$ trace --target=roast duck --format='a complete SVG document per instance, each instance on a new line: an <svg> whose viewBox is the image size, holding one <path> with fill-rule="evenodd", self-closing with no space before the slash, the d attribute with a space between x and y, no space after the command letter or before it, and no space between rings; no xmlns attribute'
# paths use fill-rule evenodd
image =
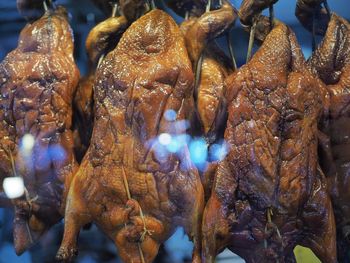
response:
<svg viewBox="0 0 350 263"><path fill-rule="evenodd" d="M350 80L350 23L336 14L332 14L323 39L308 61L308 65L314 75L319 77L326 85L329 95L329 114L327 117L328 122L324 128L324 133L330 137L325 139L325 143L320 155L320 163L328 179L329 189L332 197L337 229L338 262L349 262L348 252L350 243L350 195L349 191L350 187L350 143L349 139L350 131L349 121L350 107L350 94L349 90ZM325 29L315 30L322 33Z"/></svg>
<svg viewBox="0 0 350 263"><path fill-rule="evenodd" d="M183 226L187 233L194 242L194 251L193 262L200 262L200 227L204 196L200 178L197 171L190 161L186 144L176 153L166 154L158 152L157 137L166 134L174 136L183 131L177 129L173 122L187 119L193 101L193 74L182 34L173 19L163 11L153 10L140 18L129 27L121 38L116 48L107 55L97 70L94 86L94 125L90 145L77 173L70 185L65 215L65 227L63 240L57 255L58 260L71 260L77 251L77 238L81 227L90 222L94 222L114 241L123 262L152 262L156 255L160 244L170 237L177 226ZM166 116L169 111L176 114L175 119L170 120Z"/></svg>
<svg viewBox="0 0 350 263"><path fill-rule="evenodd" d="M64 186L68 185L76 166L75 158L73 152L73 138L71 130L72 120L72 100L79 78L79 72L73 57L73 41L72 32L67 20L67 14L63 6L53 10L47 10L43 16L34 22L27 24L20 34L17 48L8 54L0 65L0 90L1 94L0 113L0 175L2 179L13 176L19 176L23 178L26 189L25 197L13 200L15 212L14 227L14 240L16 252L20 254L33 243L52 225L58 222L62 217L64 210L64 201L62 197Z"/></svg>
<svg viewBox="0 0 350 263"><path fill-rule="evenodd" d="M216 255L226 247L239 255L247 262L295 262L293 249L298 244L311 248L322 262L336 262L335 225L331 201L328 194L326 181L318 162L318 124L324 112L324 106L327 96L325 86L309 71L293 32L285 25L279 22L267 36L259 49L249 62L226 79L224 96L228 102L228 118L224 138L229 144L230 150L226 158L220 162L216 171L212 192L204 212L202 235L204 262L213 262Z"/></svg>

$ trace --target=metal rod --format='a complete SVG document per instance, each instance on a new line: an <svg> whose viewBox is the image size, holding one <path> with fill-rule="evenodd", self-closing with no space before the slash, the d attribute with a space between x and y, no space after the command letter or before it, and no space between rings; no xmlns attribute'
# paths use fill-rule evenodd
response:
<svg viewBox="0 0 350 263"><path fill-rule="evenodd" d="M156 8L156 6L154 0L150 0L150 6L151 10L157 9Z"/></svg>
<svg viewBox="0 0 350 263"><path fill-rule="evenodd" d="M269 7L269 18L270 26L270 30L272 30L274 26L274 8L272 3Z"/></svg>
<svg viewBox="0 0 350 263"><path fill-rule="evenodd" d="M208 0L206 7L206 8L205 12L209 12L211 8L211 0Z"/></svg>
<svg viewBox="0 0 350 263"><path fill-rule="evenodd" d="M253 24L250 30L249 42L248 47L246 61L246 63L249 62L250 59L252 54L252 50L254 42L255 33L256 23L257 23L255 18L254 20L253 18Z"/></svg>
<svg viewBox="0 0 350 263"><path fill-rule="evenodd" d="M112 12L111 17L116 17L118 14L118 7L119 7L117 2L114 2L112 5Z"/></svg>
<svg viewBox="0 0 350 263"><path fill-rule="evenodd" d="M316 47L316 41L315 37L316 29L316 17L315 19L316 14L316 10L313 11L312 20L312 51L315 51Z"/></svg>
<svg viewBox="0 0 350 263"><path fill-rule="evenodd" d="M323 3L324 6L327 12L327 13L329 20L331 17L331 13L327 0L324 0Z"/></svg>
<svg viewBox="0 0 350 263"><path fill-rule="evenodd" d="M202 53L198 61L197 62L195 76L195 88L194 90L195 98L196 100L198 96L197 92L198 94L198 88L201 76L201 71L203 60L203 55Z"/></svg>
<svg viewBox="0 0 350 263"><path fill-rule="evenodd" d="M46 1L45 0L43 2L43 6L46 13L48 11L48 7Z"/></svg>
<svg viewBox="0 0 350 263"><path fill-rule="evenodd" d="M184 19L187 20L188 20L189 16L189 11L187 11L186 10Z"/></svg>
<svg viewBox="0 0 350 263"><path fill-rule="evenodd" d="M226 35L227 43L229 51L230 57L232 62L233 70L235 71L237 68L237 66L235 58L233 49L232 45L231 32L229 31Z"/></svg>

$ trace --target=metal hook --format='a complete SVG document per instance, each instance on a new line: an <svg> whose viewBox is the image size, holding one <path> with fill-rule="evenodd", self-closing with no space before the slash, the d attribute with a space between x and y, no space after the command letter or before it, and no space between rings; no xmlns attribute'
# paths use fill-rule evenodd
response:
<svg viewBox="0 0 350 263"><path fill-rule="evenodd" d="M206 7L206 8L205 12L209 12L211 9L211 0L208 0Z"/></svg>
<svg viewBox="0 0 350 263"><path fill-rule="evenodd" d="M52 1L53 0L44 0L43 3L43 7L45 12L49 11L50 9L54 9L55 7L55 6Z"/></svg>
<svg viewBox="0 0 350 263"><path fill-rule="evenodd" d="M189 16L189 11L187 11L186 10L184 19L187 20L188 20Z"/></svg>
<svg viewBox="0 0 350 263"><path fill-rule="evenodd" d="M257 21L255 17L253 20L253 25L251 26L249 40L248 49L247 51L246 64L251 58L253 45L254 43L255 32Z"/></svg>
<svg viewBox="0 0 350 263"><path fill-rule="evenodd" d="M274 7L272 3L269 7L269 18L270 26L270 30L272 30L274 26Z"/></svg>
<svg viewBox="0 0 350 263"><path fill-rule="evenodd" d="M312 51L314 52L316 48L316 40L315 36L316 32L316 21L315 23L316 17L316 11L314 8L312 16Z"/></svg>
<svg viewBox="0 0 350 263"><path fill-rule="evenodd" d="M331 17L331 13L327 0L324 0L323 3L324 6L327 12L327 13L329 20Z"/></svg>
<svg viewBox="0 0 350 263"><path fill-rule="evenodd" d="M117 17L115 16L119 15L119 5L117 1L115 2L110 3L112 4L112 12L111 17Z"/></svg>
<svg viewBox="0 0 350 263"><path fill-rule="evenodd" d="M152 10L156 9L156 6L154 0L147 0L149 1L150 9Z"/></svg>
<svg viewBox="0 0 350 263"><path fill-rule="evenodd" d="M229 31L229 33L228 31L226 35L227 43L228 47L230 56L232 63L234 72L237 68L237 64L235 58L233 49L232 44L231 35L231 31Z"/></svg>

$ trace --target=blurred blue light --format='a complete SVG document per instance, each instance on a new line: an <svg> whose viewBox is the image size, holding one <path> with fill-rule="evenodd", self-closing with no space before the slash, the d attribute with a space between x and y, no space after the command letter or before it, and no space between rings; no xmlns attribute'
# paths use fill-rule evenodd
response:
<svg viewBox="0 0 350 263"><path fill-rule="evenodd" d="M189 149L190 153L190 157L193 163L198 166L205 164L208 156L208 148L206 142L203 138L195 138L190 142Z"/></svg>
<svg viewBox="0 0 350 263"><path fill-rule="evenodd" d="M172 153L176 153L180 151L189 141L190 140L190 136L186 134L179 134L181 135L173 136L171 141L167 146L167 150Z"/></svg>
<svg viewBox="0 0 350 263"><path fill-rule="evenodd" d="M222 141L222 142L211 145L209 151L209 156L211 161L221 161L225 158L229 151L229 145L224 141Z"/></svg>
<svg viewBox="0 0 350 263"><path fill-rule="evenodd" d="M57 144L49 147L49 154L52 160L59 161L64 161L66 158L66 153L62 146L58 144Z"/></svg>
<svg viewBox="0 0 350 263"><path fill-rule="evenodd" d="M177 113L172 109L168 109L170 110L166 110L164 114L165 119L168 121L175 121L177 116Z"/></svg>
<svg viewBox="0 0 350 263"><path fill-rule="evenodd" d="M175 129L177 133L180 133L185 132L189 127L190 129L190 122L187 120L180 120L175 122Z"/></svg>

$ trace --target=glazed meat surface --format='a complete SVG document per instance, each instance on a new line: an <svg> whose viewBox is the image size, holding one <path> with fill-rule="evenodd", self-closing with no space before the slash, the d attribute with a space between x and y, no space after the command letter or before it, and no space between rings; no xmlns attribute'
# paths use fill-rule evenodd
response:
<svg viewBox="0 0 350 263"><path fill-rule="evenodd" d="M313 73L321 79L327 86L330 95L329 118L328 126L325 131L330 138L330 145L331 153L322 155L320 162L325 172L329 179L331 192L333 200L337 230L338 262L346 262L349 245L350 225L350 142L349 138L350 134L350 93L349 89L350 85L350 24L344 19L333 13L326 34L322 42L310 58L308 63ZM332 156L331 160L328 156Z"/></svg>
<svg viewBox="0 0 350 263"><path fill-rule="evenodd" d="M124 16L117 17L111 17L102 22L97 25L90 31L86 40L86 48L89 60L89 74L81 79L74 98L74 103L75 109L73 118L75 146L75 150L78 162L81 161L90 143L92 132L94 115L93 108L94 103L93 96L93 87L95 79L95 70L101 58L110 51L115 48L123 32L126 30L128 23Z"/></svg>
<svg viewBox="0 0 350 263"><path fill-rule="evenodd" d="M73 55L73 41L71 29L67 21L66 11L61 6L55 11L49 11L42 18L31 24L27 24L20 34L18 45L16 49L7 55L0 65L0 90L1 94L0 115L0 155L1 161L0 173L2 178L16 174L23 177L26 188L28 192L26 200L14 200L15 207L14 238L16 251L19 255L53 224L57 222L62 218L63 206L61 200L64 183L68 184L75 165L75 160L73 152L73 141L71 129L73 95L79 79L79 72L74 62ZM22 139L29 133L29 144ZM11 159L15 162L15 172L11 166Z"/></svg>
<svg viewBox="0 0 350 263"><path fill-rule="evenodd" d="M203 249L205 262L212 262L218 252L227 247L249 262L295 262L293 248L298 244L310 247L323 262L336 262L335 229L332 205L327 192L325 178L318 166L317 149L318 122L323 109L323 102L326 95L324 86L309 73L294 34L286 25L279 24L271 31L258 51L249 62L230 76L226 81L226 91L224 96L228 99L228 118L225 139L230 144L230 151L225 160L219 163L216 173L212 193L205 209L203 221Z"/></svg>
<svg viewBox="0 0 350 263"><path fill-rule="evenodd" d="M97 71L95 85L95 118L91 144L70 187L66 209L64 238L57 256L58 259L71 259L76 252L76 241L80 228L88 222L95 222L116 244L121 259L125 262L141 262L141 254L147 262L152 262L156 255L160 244L170 236L177 226L183 226L195 243L194 254L194 262L200 262L200 246L199 239L201 215L203 206L203 190L198 173L189 160L188 150L185 145L177 154L164 154L159 151L158 135L166 133L174 136L182 131L174 129L173 122L165 117L168 110L177 115L175 121L181 121L186 119L190 110L193 88L193 74L181 32L173 19L163 11L153 10L134 22L123 35L116 48L108 54Z"/></svg>

